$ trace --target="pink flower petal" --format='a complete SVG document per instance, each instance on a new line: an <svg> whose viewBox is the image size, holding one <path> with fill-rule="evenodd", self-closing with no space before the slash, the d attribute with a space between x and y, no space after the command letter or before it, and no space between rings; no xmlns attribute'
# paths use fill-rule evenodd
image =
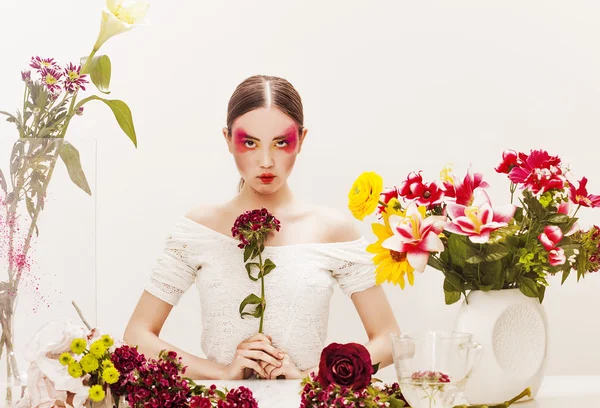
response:
<svg viewBox="0 0 600 408"><path fill-rule="evenodd" d="M420 250L416 249L407 253L407 259L409 263L415 270L419 272L423 272L427 264L429 256L429 252Z"/></svg>
<svg viewBox="0 0 600 408"><path fill-rule="evenodd" d="M517 205L509 204L507 205L503 205L494 207L494 214L493 221L499 222L503 222L507 223L511 221L516 211Z"/></svg>
<svg viewBox="0 0 600 408"><path fill-rule="evenodd" d="M538 239L540 242L544 247L546 251L550 251L554 246L555 244L545 233L541 233L538 237Z"/></svg>
<svg viewBox="0 0 600 408"><path fill-rule="evenodd" d="M464 211L466 207L462 205L449 202L446 207L448 214L449 215L451 219L455 219L459 217L464 216Z"/></svg>
<svg viewBox="0 0 600 408"><path fill-rule="evenodd" d="M424 238L419 245L419 249L430 252L440 252L444 251L444 247L443 243L437 234L433 232L429 232Z"/></svg>
<svg viewBox="0 0 600 408"><path fill-rule="evenodd" d="M488 242L489 241L490 235L489 231L485 231L478 235L470 235L469 238L473 243L484 244Z"/></svg>

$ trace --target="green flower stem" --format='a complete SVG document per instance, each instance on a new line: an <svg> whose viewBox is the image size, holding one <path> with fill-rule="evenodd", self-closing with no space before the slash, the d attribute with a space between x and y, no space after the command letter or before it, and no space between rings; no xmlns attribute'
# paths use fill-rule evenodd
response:
<svg viewBox="0 0 600 408"><path fill-rule="evenodd" d="M519 400L527 396L531 396L531 392L529 388L527 388L517 396L508 401L506 401L503 403L495 405L468 405L464 404L455 406L452 408L506 408L510 406Z"/></svg>
<svg viewBox="0 0 600 408"><path fill-rule="evenodd" d="M262 308L260 317L259 332L259 333L263 333L263 324L264 312L266 308L265 292L264 281L264 265L262 259L262 252L259 252L258 255L259 259L259 263L261 284L261 304Z"/></svg>

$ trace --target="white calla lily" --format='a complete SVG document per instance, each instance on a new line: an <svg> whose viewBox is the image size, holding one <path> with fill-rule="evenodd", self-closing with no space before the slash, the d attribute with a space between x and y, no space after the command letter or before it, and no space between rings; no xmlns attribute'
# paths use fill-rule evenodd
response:
<svg viewBox="0 0 600 408"><path fill-rule="evenodd" d="M142 1L112 0L107 0L107 7L102 12L102 16L101 29L97 40L94 47L95 52L99 49L105 41L114 36L130 30L141 25L147 25L146 15L149 7L149 3Z"/></svg>

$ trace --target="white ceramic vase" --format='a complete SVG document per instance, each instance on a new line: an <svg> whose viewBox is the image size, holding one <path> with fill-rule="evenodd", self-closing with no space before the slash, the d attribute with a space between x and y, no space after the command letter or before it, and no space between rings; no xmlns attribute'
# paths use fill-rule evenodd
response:
<svg viewBox="0 0 600 408"><path fill-rule="evenodd" d="M519 289L471 291L459 310L455 328L456 331L472 333L474 340L480 343L483 348L480 361L474 368L465 390L465 398L472 404L499 404L514 397L529 386L533 399L539 390L544 375L548 345L548 333L546 313L537 298L531 298L522 294Z"/></svg>

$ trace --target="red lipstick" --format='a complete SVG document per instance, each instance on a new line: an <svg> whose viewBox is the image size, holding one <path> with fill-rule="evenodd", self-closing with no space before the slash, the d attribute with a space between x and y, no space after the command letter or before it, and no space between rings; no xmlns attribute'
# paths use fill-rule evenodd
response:
<svg viewBox="0 0 600 408"><path fill-rule="evenodd" d="M259 176L259 178L263 184L267 184L271 183L274 179L275 177L276 176L271 173L264 173Z"/></svg>

